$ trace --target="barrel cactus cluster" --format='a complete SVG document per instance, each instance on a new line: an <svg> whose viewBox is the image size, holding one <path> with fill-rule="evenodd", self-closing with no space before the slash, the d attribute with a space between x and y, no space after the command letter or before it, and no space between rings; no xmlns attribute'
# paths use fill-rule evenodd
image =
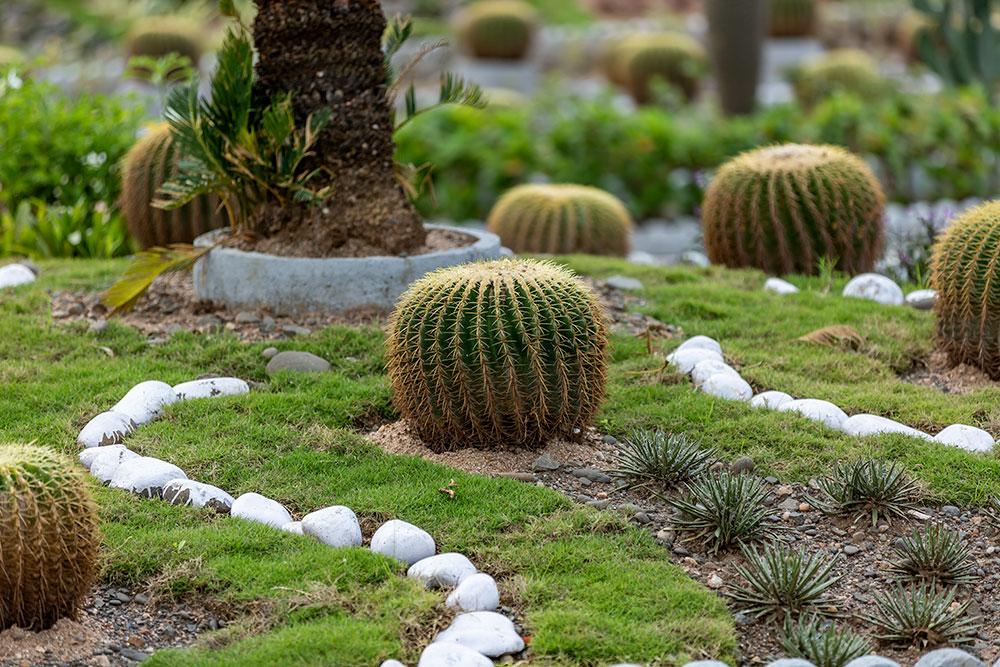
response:
<svg viewBox="0 0 1000 667"><path fill-rule="evenodd" d="M959 215L938 239L932 247L930 285L936 291L937 331L939 345L953 363L967 363L981 368L994 378L1000 378L1000 266L996 265L1000 251L1000 201L990 201Z"/></svg>
<svg viewBox="0 0 1000 667"><path fill-rule="evenodd" d="M184 16L166 15L156 15L137 20L131 28L125 38L127 56L148 56L156 58L174 53L188 57L196 66L202 53L202 26L195 20Z"/></svg>
<svg viewBox="0 0 1000 667"><path fill-rule="evenodd" d="M681 32L631 34L606 49L604 68L609 80L625 88L639 105L653 102L655 98L655 88L654 81L659 80L678 89L688 101L696 97L701 81L709 71L707 51L697 40Z"/></svg>
<svg viewBox="0 0 1000 667"><path fill-rule="evenodd" d="M593 187L568 184L527 184L513 188L501 196L491 211L487 220L488 229L500 237L504 245L519 253L571 254L576 253L623 256L627 255L632 224L631 216L622 202L612 194Z"/></svg>
<svg viewBox="0 0 1000 667"><path fill-rule="evenodd" d="M775 37L803 37L813 34L816 21L817 9L815 0L770 0L770 34Z"/></svg>
<svg viewBox="0 0 1000 667"><path fill-rule="evenodd" d="M557 436L573 436L574 430L588 426L599 408L605 391L607 366L607 332L602 308L588 287L567 270L550 263L519 259L502 259L437 270L414 282L398 301L387 335L387 366L396 407L428 443L443 450L474 446L496 447L537 444Z"/></svg>
<svg viewBox="0 0 1000 667"><path fill-rule="evenodd" d="M874 59L863 51L856 49L839 49L826 52L808 60L790 73L790 79L796 98L801 105L810 108L836 92L847 92L866 100L878 99L885 91L886 81L879 71L878 66Z"/></svg>
<svg viewBox="0 0 1000 667"><path fill-rule="evenodd" d="M802 273L815 274L822 259L834 263L838 270L853 274L871 271L881 252L884 236L885 195L876 176L860 158L837 146L787 144L757 149L741 154L721 167L707 189L703 205L702 224L706 249L711 262L734 267L754 267L772 274Z"/></svg>
<svg viewBox="0 0 1000 667"><path fill-rule="evenodd" d="M31 445L0 444L0 631L13 626L34 630L46 629L62 618L75 616L94 579L97 569L98 526L94 506L83 475L68 462L48 449Z"/></svg>
<svg viewBox="0 0 1000 667"><path fill-rule="evenodd" d="M480 0L463 9L459 14L457 20L457 30L460 41L468 52L475 57L485 59L518 60L525 58L530 48L539 25L539 17L537 11L530 5L520 0Z"/></svg>
<svg viewBox="0 0 1000 667"><path fill-rule="evenodd" d="M179 156L174 146L169 124L161 123L151 128L129 151L123 161L121 207L132 237L144 248L180 243L191 243L197 236L225 225L224 217L216 214L218 200L208 195L202 195L183 207L167 210L153 206L152 202L160 199L158 192L161 186L173 177Z"/></svg>

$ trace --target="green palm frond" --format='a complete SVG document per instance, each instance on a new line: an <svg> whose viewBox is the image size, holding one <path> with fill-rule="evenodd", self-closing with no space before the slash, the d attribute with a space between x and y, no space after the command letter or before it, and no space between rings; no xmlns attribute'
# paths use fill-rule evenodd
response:
<svg viewBox="0 0 1000 667"><path fill-rule="evenodd" d="M383 42L384 65L386 77L386 84L392 88L397 79L396 74L391 64L391 59L412 35L413 27L412 17L408 16L404 17L397 14L389 23L384 34Z"/></svg>
<svg viewBox="0 0 1000 667"><path fill-rule="evenodd" d="M113 309L109 315L113 316L130 311L156 278L167 272L184 270L192 266L196 260L208 253L215 246L197 247L186 244L173 244L166 248L156 247L137 253L123 274L102 296L102 302Z"/></svg>
<svg viewBox="0 0 1000 667"><path fill-rule="evenodd" d="M436 104L420 109L417 108L414 89L412 84L407 93L404 119L396 124L395 132L399 131L414 119L430 111L446 105L453 104L479 109L485 108L488 104L481 87L477 84L466 81L463 77L448 73L441 73L439 100Z"/></svg>

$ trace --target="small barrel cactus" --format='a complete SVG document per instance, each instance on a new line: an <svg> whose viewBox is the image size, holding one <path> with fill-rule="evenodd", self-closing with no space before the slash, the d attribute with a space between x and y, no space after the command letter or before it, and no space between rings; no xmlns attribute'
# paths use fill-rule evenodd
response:
<svg viewBox="0 0 1000 667"><path fill-rule="evenodd" d="M815 0L770 0L770 34L774 37L803 37L812 34L815 26L817 10Z"/></svg>
<svg viewBox="0 0 1000 667"><path fill-rule="evenodd" d="M930 268L930 287L936 291L937 333L939 344L953 363L967 363L981 368L995 379L1000 378L1000 267L996 264L1000 249L1000 201L993 200L967 211L956 218L932 246Z"/></svg>
<svg viewBox="0 0 1000 667"><path fill-rule="evenodd" d="M501 259L442 269L429 274L412 284L399 300L390 325L387 342L387 365L396 407L426 441L445 450L466 446L506 446L539 444L554 436L569 436L590 423L602 401L606 385L607 345L606 325L601 306L588 288L568 271L551 263L517 259Z"/></svg>
<svg viewBox="0 0 1000 667"><path fill-rule="evenodd" d="M165 15L154 15L135 21L125 38L125 46L128 57L147 56L157 58L173 53L188 57L196 68L202 52L202 40L203 30L197 21L183 16Z"/></svg>
<svg viewBox="0 0 1000 667"><path fill-rule="evenodd" d="M651 34L637 34L625 38L620 45L609 50L608 55L611 81L623 84L638 104L648 104L655 98L653 82L658 79L679 89L688 101L695 97L702 79L708 70L707 53L698 41L688 35L677 31Z"/></svg>
<svg viewBox="0 0 1000 667"><path fill-rule="evenodd" d="M539 253L562 254L580 253L625 256L628 251L632 220L623 203L616 197L602 190L587 186L563 184L528 184L515 187L502 195L491 211L487 220L488 229L498 235L506 246L518 253Z"/></svg>
<svg viewBox="0 0 1000 667"><path fill-rule="evenodd" d="M170 127L165 122L151 128L129 151L123 161L121 207L131 234L143 248L179 243L191 243L197 236L225 225L225 218L216 213L218 198L204 194L180 208L168 210L154 207L151 203L159 198L158 189L173 176L179 156L174 148Z"/></svg>
<svg viewBox="0 0 1000 667"><path fill-rule="evenodd" d="M882 96L887 82L880 74L876 62L865 52L855 49L841 49L826 52L810 59L790 72L789 77L797 100L803 106L809 108L836 92L842 91L854 94L865 100L875 100Z"/></svg>
<svg viewBox="0 0 1000 667"><path fill-rule="evenodd" d="M741 154L720 168L707 189L703 204L702 225L706 250L710 261L732 267L754 267L772 274L802 273L815 274L821 259L837 262L834 268L852 274L871 271L880 255L884 237L885 196L875 175L860 158L839 147L790 144L761 148Z"/></svg>
<svg viewBox="0 0 1000 667"><path fill-rule="evenodd" d="M95 510L85 479L77 467L46 448L29 445L0 444L0 630L15 626L35 630L45 629L63 617L73 617L89 590L97 570L97 549L99 534Z"/></svg>
<svg viewBox="0 0 1000 667"><path fill-rule="evenodd" d="M539 23L538 13L532 6L520 0L480 0L464 8L459 14L457 20L457 30L460 41L473 57L485 59L520 60L525 57L530 47Z"/></svg>

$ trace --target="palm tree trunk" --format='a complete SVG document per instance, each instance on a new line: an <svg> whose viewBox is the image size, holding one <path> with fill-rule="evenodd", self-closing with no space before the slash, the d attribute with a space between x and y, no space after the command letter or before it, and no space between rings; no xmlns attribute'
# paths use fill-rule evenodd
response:
<svg viewBox="0 0 1000 667"><path fill-rule="evenodd" d="M330 172L315 177L312 186L334 185L335 191L320 211L277 222L278 228L300 224L299 234L309 235L319 251L328 254L335 248L350 243L381 249L390 254L405 253L423 244L425 236L422 221L394 177L392 122L388 104L381 41L387 23L378 0L257 0L258 11L253 28L259 58L256 69L263 92L269 97L280 92L294 92L293 105L297 123L301 128L309 114L325 106L333 109L332 119L318 140L310 168L323 167Z"/></svg>

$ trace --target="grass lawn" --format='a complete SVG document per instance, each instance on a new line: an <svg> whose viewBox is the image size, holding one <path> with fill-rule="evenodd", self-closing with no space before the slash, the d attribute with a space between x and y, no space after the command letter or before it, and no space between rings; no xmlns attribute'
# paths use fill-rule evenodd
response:
<svg viewBox="0 0 1000 667"><path fill-rule="evenodd" d="M107 409L137 382L155 378L174 384L210 372L266 383L249 395L180 403L168 408L165 418L144 427L127 443L134 451L176 463L194 479L218 485L234 495L258 491L283 502L296 516L332 504L347 504L357 512L367 533L388 518L401 518L429 529L442 551L460 550L501 583L502 603L514 605L530 634L536 665L597 666L627 661L668 666L704 656L732 661L735 641L731 618L719 598L670 565L651 536L614 515L577 506L553 491L509 480L477 477L415 459L387 456L358 437L359 426L394 415L382 366L381 332L376 328L333 327L277 346L313 352L330 360L334 369L324 375L266 377L260 344L245 344L228 335L176 334L163 345L148 346L141 335L116 323L98 338L83 325L53 326L45 289L106 287L124 262L45 262L39 282L0 295L0 441L35 441L75 455L75 435L92 416ZM153 581L166 593L233 610L235 622L191 650L158 653L151 664L305 664L374 665L392 656L414 665L421 646L449 620L440 594L426 592L401 575L401 565L362 549L337 550L273 529L97 488L104 530L103 580L139 588ZM643 280L644 312L693 334L715 336L755 390L779 389L797 397L827 398L852 413L874 412L932 432L957 421L1000 432L1000 392L993 387L958 396L900 382L896 374L932 349L933 315L838 297L841 281L824 297L818 279L791 278L804 292L784 297L760 291L765 276L754 271L643 268L614 260L574 257L563 259L575 270L601 278L620 272ZM995 459L893 435L859 441L791 414L759 410L700 394L675 374L640 373L662 365L640 340L616 334L609 394L598 428L620 437L636 426L686 431L719 448L729 458L752 456L759 472L799 481L828 471L835 459L874 454L903 462L924 484L929 500L975 503L1000 492L1000 465ZM829 324L853 324L868 341L861 351L842 351L795 342L795 337ZM459 485L454 501L436 490L453 478Z"/></svg>

